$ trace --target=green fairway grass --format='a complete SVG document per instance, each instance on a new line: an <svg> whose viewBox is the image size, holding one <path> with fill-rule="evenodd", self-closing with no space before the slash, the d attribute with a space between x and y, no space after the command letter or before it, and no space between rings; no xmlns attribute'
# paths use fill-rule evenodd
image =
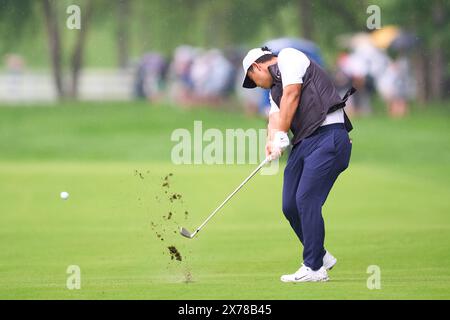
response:
<svg viewBox="0 0 450 320"><path fill-rule="evenodd" d="M265 128L265 121L222 110L197 109L188 111L164 105L150 106L143 103L83 104L66 103L60 106L27 108L5 107L0 109L0 299L450 299L450 119L448 111L414 111L406 119L392 120L381 115L354 121L352 161L349 168L338 180L324 208L326 228L326 247L339 261L329 273L330 281L325 283L289 284L280 282L279 275L296 271L301 263L301 248L281 210L281 186L285 155L278 175L256 175L192 241L177 234L179 226L194 230L227 195L254 169L256 165L173 165L169 157L174 143L169 140L175 128L193 129L193 120L202 120L204 128ZM81 268L81 290L69 290L66 285L70 264ZM373 264L381 269L381 289L368 290L368 269ZM173 245L180 250L183 261L172 260L167 247ZM61 191L69 191L70 197L65 201L58 197ZM170 188L161 186L169 173ZM168 200L173 193L181 194L181 199Z"/></svg>

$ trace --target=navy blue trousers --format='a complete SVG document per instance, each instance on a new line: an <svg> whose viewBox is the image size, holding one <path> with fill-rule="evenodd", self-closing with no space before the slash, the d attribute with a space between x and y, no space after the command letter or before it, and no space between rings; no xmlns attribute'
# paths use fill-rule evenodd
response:
<svg viewBox="0 0 450 320"><path fill-rule="evenodd" d="M284 173L282 210L303 246L303 263L314 270L318 270L323 264L323 257L325 253L324 243L325 235L324 221L322 215L322 208L333 185L339 174L348 167L351 153L351 142L343 124L332 124L318 128L315 133L294 146L290 153Z"/></svg>

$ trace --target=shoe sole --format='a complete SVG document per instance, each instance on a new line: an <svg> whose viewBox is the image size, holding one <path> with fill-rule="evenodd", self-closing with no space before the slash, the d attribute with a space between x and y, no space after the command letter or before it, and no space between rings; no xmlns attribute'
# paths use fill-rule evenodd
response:
<svg viewBox="0 0 450 320"><path fill-rule="evenodd" d="M322 279L316 280L299 281L291 280L284 280L280 279L282 282L287 283L296 283L313 282L325 282L329 281L329 277L327 277Z"/></svg>

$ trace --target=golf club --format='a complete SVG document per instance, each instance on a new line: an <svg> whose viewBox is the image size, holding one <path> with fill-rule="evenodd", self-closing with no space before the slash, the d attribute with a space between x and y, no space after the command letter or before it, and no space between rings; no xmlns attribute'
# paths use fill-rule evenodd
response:
<svg viewBox="0 0 450 320"><path fill-rule="evenodd" d="M271 159L269 155L265 160L263 160L253 172L234 190L209 216L193 233L190 233L186 228L182 227L180 229L180 234L185 237L191 239L195 237L195 236L207 223L229 200L252 178L264 165L271 161Z"/></svg>

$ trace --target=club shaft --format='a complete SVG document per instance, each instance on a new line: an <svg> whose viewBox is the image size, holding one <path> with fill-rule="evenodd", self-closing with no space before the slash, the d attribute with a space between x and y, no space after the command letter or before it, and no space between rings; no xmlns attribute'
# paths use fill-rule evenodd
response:
<svg viewBox="0 0 450 320"><path fill-rule="evenodd" d="M219 205L210 215L195 231L192 235L192 237L205 226L210 219L231 199L254 175L268 162L270 161L270 157L267 157L243 182Z"/></svg>

